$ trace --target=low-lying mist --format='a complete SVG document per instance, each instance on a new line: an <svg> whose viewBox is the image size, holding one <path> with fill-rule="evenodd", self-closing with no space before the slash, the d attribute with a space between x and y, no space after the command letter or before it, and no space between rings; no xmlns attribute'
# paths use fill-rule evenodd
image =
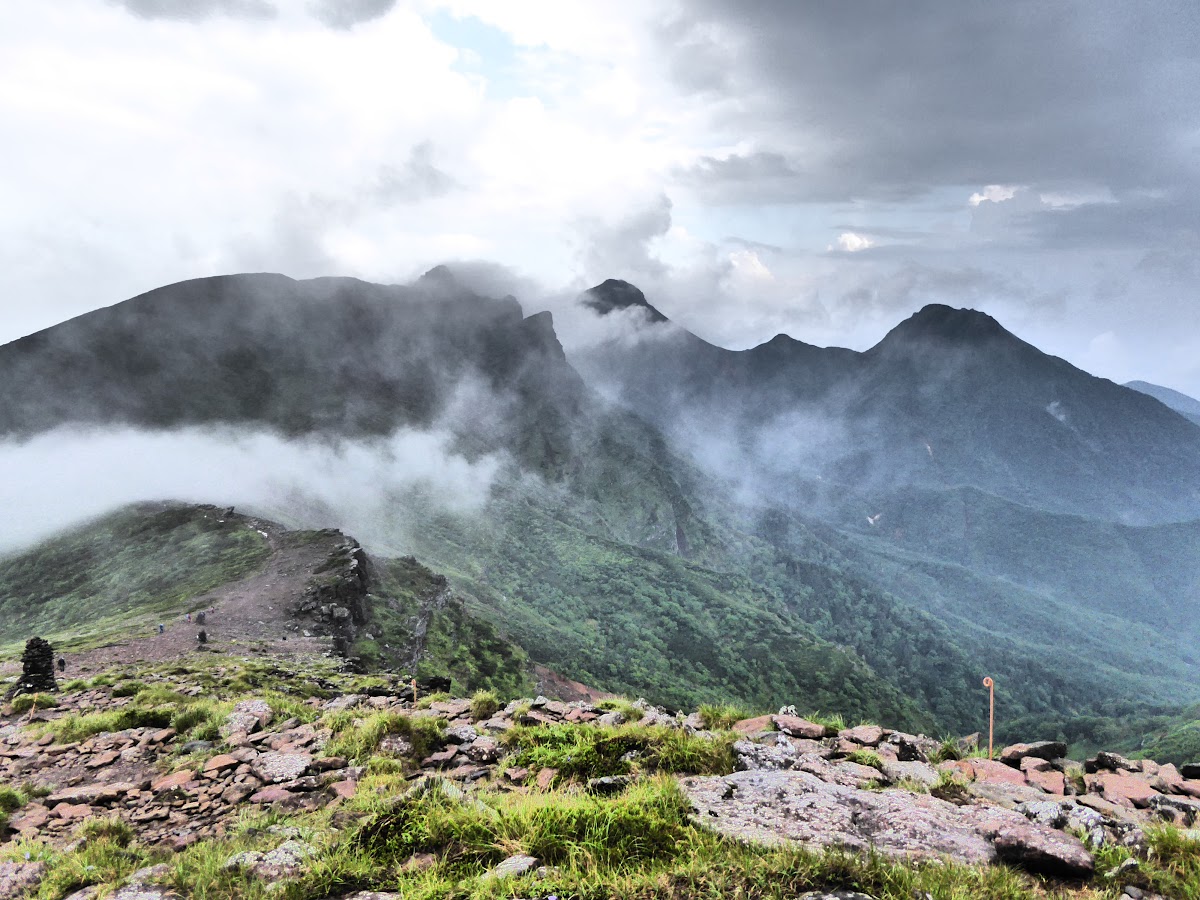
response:
<svg viewBox="0 0 1200 900"><path fill-rule="evenodd" d="M502 453L469 460L451 450L453 439L448 430L403 431L375 440L287 439L271 432L222 428L190 428L160 432L125 428L60 428L23 441L0 442L0 556L16 552L68 528L132 502L170 500L231 506L294 526L341 528L367 545L388 553L404 553L404 520L396 505L415 491L439 508L465 514L480 508L506 459Z"/></svg>

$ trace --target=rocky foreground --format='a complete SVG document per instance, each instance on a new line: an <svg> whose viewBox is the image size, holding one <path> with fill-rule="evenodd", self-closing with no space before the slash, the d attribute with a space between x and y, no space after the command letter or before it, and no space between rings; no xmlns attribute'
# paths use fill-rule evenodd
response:
<svg viewBox="0 0 1200 900"><path fill-rule="evenodd" d="M1129 851L1125 869L1136 869L1150 826L1172 824L1194 839L1200 815L1200 766L1175 767L1103 753L1083 763L1069 761L1060 742L1007 746L995 760L968 755L971 748L869 725L838 729L794 715L794 710L737 721L714 722L712 714L673 715L647 704L562 702L541 697L498 705L472 699L416 698L402 682L376 684L367 692L294 700L252 691L222 708L216 732L201 738L187 720L99 731L108 716L148 717L207 693L165 675L140 682L141 698L105 684L61 694L54 709L0 707L0 785L19 786L25 800L0 831L0 900L34 895L91 898L96 889L85 885L67 895L38 885L54 868L37 854L73 852L90 822L125 823L152 858L168 860L201 842L217 842L233 834L249 810L290 816L325 812L326 836L314 838L301 828L275 825L259 850L231 853L222 865L250 882L284 883L302 874L328 834L353 831L352 817L363 817L361 791L418 798L432 793L466 804L474 793L618 797L656 770L650 745L631 739L616 768L592 771L568 754L563 766L539 765L537 748L560 746L574 728L596 735L675 735L716 751L705 758L725 761L695 773L673 764L695 825L750 844L870 850L905 860L940 859L975 865L1009 865L1041 877L1076 882L1113 877L1097 867L1097 854L1118 846ZM180 885L167 879L168 864L139 872L112 896L122 900L178 897ZM542 859L517 853L484 874L500 880L540 870ZM177 692L171 704L150 705L156 682ZM438 853L419 853L404 865L419 868L436 864ZM382 770L397 777L386 790L370 776ZM1129 886L1130 896L1154 896Z"/></svg>

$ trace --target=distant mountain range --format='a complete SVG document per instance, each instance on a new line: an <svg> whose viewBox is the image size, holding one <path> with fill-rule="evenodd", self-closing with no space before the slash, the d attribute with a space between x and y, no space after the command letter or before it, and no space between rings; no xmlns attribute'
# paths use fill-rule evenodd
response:
<svg viewBox="0 0 1200 900"><path fill-rule="evenodd" d="M926 306L866 352L811 346L782 335L752 350L729 352L669 322L632 284L608 280L579 298L595 315L627 318L622 337L566 355L548 313L525 317L516 299L480 297L441 267L408 286L380 286L343 278L297 282L279 275L237 275L174 284L0 347L0 435L24 437L74 423L167 429L207 424L269 429L290 436L369 440L401 428L438 428L453 435L452 450L469 458L500 451L508 461L482 510L454 513L422 493L390 496L397 530L355 535L368 546L397 544L448 576L472 613L494 624L538 662L585 683L678 706L734 698L770 707L813 697L819 705L927 730L975 730L980 723L979 678L994 675L1007 716L1055 720L1121 703L1182 704L1200 699L1200 427L1158 399L1088 374L1018 339L982 312ZM270 512L321 527L319 506Z"/></svg>
<svg viewBox="0 0 1200 900"><path fill-rule="evenodd" d="M1194 422L1200 425L1200 401L1172 389L1142 381L1130 381L1124 386L1153 397L1172 409Z"/></svg>
<svg viewBox="0 0 1200 900"><path fill-rule="evenodd" d="M984 313L930 304L890 331L877 345L865 352L811 346L782 335L748 351L725 351L669 324L631 284L610 281L590 290L584 302L598 309L639 308L647 311L642 341L613 341L574 361L589 382L607 384L629 406L699 454L740 457L755 470L769 472L773 497L785 486L795 503L825 508L859 498L863 517L875 515L874 500L898 489L976 488L1033 508L1137 524L1170 522L1200 517L1200 429L1161 402L1086 373L1021 341Z"/></svg>

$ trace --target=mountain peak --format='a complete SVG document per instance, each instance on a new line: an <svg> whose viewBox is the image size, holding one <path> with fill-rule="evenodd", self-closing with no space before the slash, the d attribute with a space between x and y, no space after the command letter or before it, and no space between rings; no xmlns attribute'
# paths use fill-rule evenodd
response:
<svg viewBox="0 0 1200 900"><path fill-rule="evenodd" d="M892 329L881 342L879 346L900 341L934 341L959 344L981 343L1000 338L1014 338L1011 334L992 317L978 310L953 307L941 304L929 304Z"/></svg>
<svg viewBox="0 0 1200 900"><path fill-rule="evenodd" d="M639 307L645 310L649 321L653 323L663 323L669 320L648 302L642 291L632 284L618 279L608 279L602 283L585 291L581 297L583 303L602 317L616 310L621 310L633 307Z"/></svg>

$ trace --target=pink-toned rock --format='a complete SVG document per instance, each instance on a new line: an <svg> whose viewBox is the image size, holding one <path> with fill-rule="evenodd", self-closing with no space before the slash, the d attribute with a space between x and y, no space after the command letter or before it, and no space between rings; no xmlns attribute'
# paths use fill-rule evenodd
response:
<svg viewBox="0 0 1200 900"><path fill-rule="evenodd" d="M783 715L770 716L772 722L778 730L790 736L812 740L818 740L824 737L826 732L825 726L804 719L797 716Z"/></svg>
<svg viewBox="0 0 1200 900"><path fill-rule="evenodd" d="M64 802L56 805L52 810L52 814L57 817L66 820L74 820L87 818L93 815L93 808L85 804L73 804Z"/></svg>
<svg viewBox="0 0 1200 900"><path fill-rule="evenodd" d="M1102 773L1089 777L1099 784L1100 792L1105 799L1118 805L1140 809L1148 807L1151 799L1159 795L1145 779L1130 775L1111 773Z"/></svg>
<svg viewBox="0 0 1200 900"><path fill-rule="evenodd" d="M297 799L292 793L284 788L277 786L268 786L250 796L250 802L262 804L285 803Z"/></svg>
<svg viewBox="0 0 1200 900"><path fill-rule="evenodd" d="M1033 772L1047 772L1054 768L1048 760L1030 756L1020 758L1019 770L1026 773Z"/></svg>
<svg viewBox="0 0 1200 900"><path fill-rule="evenodd" d="M239 764L240 760L235 756L227 754L223 754L214 757L207 761L202 769L205 775L212 776L229 769L236 768Z"/></svg>
<svg viewBox="0 0 1200 900"><path fill-rule="evenodd" d="M741 720L733 724L732 730L740 734L749 735L764 731L771 731L773 723L773 717L769 715L764 715L757 717Z"/></svg>
<svg viewBox="0 0 1200 900"><path fill-rule="evenodd" d="M325 757L314 761L313 766L314 770L321 772L345 768L348 764L346 757Z"/></svg>
<svg viewBox="0 0 1200 900"><path fill-rule="evenodd" d="M431 754L423 760L422 766L442 766L452 761L458 752L458 748L453 746Z"/></svg>
<svg viewBox="0 0 1200 900"><path fill-rule="evenodd" d="M60 802L73 802L102 805L114 801L124 794L137 789L137 785L123 782L115 783L96 783L73 786L53 792L46 800L48 806Z"/></svg>
<svg viewBox="0 0 1200 900"><path fill-rule="evenodd" d="M1165 764L1158 767L1158 771L1151 783L1160 783L1167 788L1182 783L1183 779L1178 770L1173 764Z"/></svg>
<svg viewBox="0 0 1200 900"><path fill-rule="evenodd" d="M24 808L20 813L9 822L9 827L27 836L37 833L45 824L50 817L50 810L40 804L34 804Z"/></svg>
<svg viewBox="0 0 1200 900"><path fill-rule="evenodd" d="M578 723L583 723L593 721L599 717L597 713L576 707L572 707L566 714L564 718L567 722Z"/></svg>
<svg viewBox="0 0 1200 900"><path fill-rule="evenodd" d="M233 805L240 803L256 791L255 787L248 784L231 784L221 792L220 799L224 802Z"/></svg>
<svg viewBox="0 0 1200 900"><path fill-rule="evenodd" d="M188 770L182 770L177 772L161 777L153 781L151 785L151 790L156 793L171 790L177 788L182 788L189 783L195 780L195 774Z"/></svg>
<svg viewBox="0 0 1200 900"><path fill-rule="evenodd" d="M1027 783L1049 793L1061 796L1065 794L1065 779L1063 774L1048 767L1044 769L1030 769L1025 772L1025 778Z"/></svg>
<svg viewBox="0 0 1200 900"><path fill-rule="evenodd" d="M337 798L346 799L350 799L355 795L357 788L357 782L349 780L342 780L329 785L329 789Z"/></svg>
<svg viewBox="0 0 1200 900"><path fill-rule="evenodd" d="M842 730L838 737L860 745L874 747L882 741L884 736L884 731L881 727L873 725L862 725L854 728Z"/></svg>
<svg viewBox="0 0 1200 900"><path fill-rule="evenodd" d="M979 759L971 759L962 761L968 764L974 780L982 783L1025 785L1027 780L1024 774L1010 766L995 760Z"/></svg>
<svg viewBox="0 0 1200 900"><path fill-rule="evenodd" d="M1196 798L1200 798L1200 780L1183 780L1173 786L1174 792Z"/></svg>
<svg viewBox="0 0 1200 900"><path fill-rule="evenodd" d="M111 750L93 756L86 764L87 768L100 768L111 764L121 757L119 751Z"/></svg>
<svg viewBox="0 0 1200 900"><path fill-rule="evenodd" d="M537 788L544 791L549 790L558 774L558 769L546 767L540 770L536 777L535 783Z"/></svg>

